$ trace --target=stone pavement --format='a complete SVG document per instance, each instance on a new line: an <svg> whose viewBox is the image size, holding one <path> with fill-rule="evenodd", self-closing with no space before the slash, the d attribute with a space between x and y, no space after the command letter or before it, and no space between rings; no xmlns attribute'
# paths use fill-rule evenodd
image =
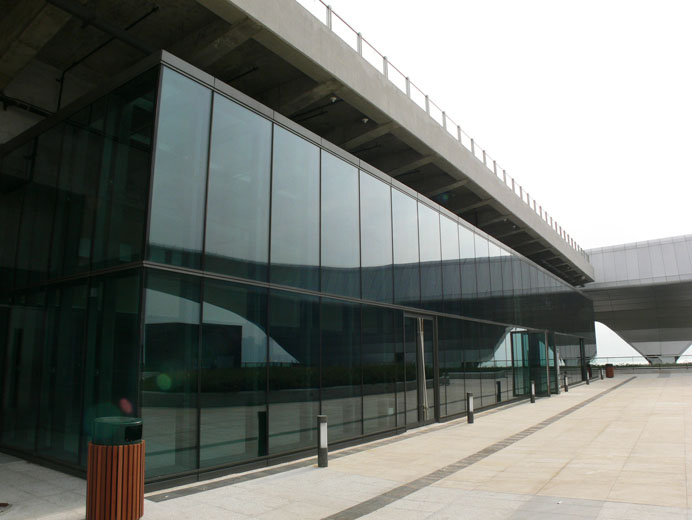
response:
<svg viewBox="0 0 692 520"><path fill-rule="evenodd" d="M461 420L416 429L403 435L331 453L329 468L316 469L313 459L147 494L144 519L241 519L250 518L283 519L413 519L424 518L459 519L675 519L692 519L692 416L692 373L628 375L571 388L567 394L478 413L472 426ZM84 519L85 481L0 454L0 501L13 505L0 514L0 520L25 518Z"/></svg>

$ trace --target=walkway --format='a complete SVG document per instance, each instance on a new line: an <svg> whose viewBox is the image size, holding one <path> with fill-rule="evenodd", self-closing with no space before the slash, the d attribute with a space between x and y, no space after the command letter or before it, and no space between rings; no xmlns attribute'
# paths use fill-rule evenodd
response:
<svg viewBox="0 0 692 520"><path fill-rule="evenodd" d="M241 475L237 475L162 492L148 493L145 503L145 520L201 518L348 519L360 518L401 520L422 518L459 519L544 519L562 517L567 519L692 518L692 482L688 486L688 475L692 478L692 374L685 373L628 375L571 388L570 393L478 414L472 426L462 420L417 430L396 437L332 453L328 469L316 469L313 459ZM0 502L10 502L12 507L0 515L1 519L37 518L84 519L84 481L0 454Z"/></svg>

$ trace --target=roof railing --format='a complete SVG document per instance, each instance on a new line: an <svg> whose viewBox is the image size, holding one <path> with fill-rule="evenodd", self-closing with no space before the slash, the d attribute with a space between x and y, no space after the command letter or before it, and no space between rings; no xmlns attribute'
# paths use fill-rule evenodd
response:
<svg viewBox="0 0 692 520"><path fill-rule="evenodd" d="M382 74L396 87L423 110L465 148L471 152L499 182L521 199L552 229L560 236L567 245L588 260L589 256L584 249L579 246L548 213L517 181L506 172L494 158L472 138L440 107L435 103L385 56L376 49L357 31L335 12L323 0L296 0L371 65Z"/></svg>

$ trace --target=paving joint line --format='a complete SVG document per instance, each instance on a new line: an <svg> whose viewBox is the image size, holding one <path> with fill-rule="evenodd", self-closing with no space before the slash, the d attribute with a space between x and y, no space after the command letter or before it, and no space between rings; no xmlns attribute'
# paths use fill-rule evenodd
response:
<svg viewBox="0 0 692 520"><path fill-rule="evenodd" d="M354 520L371 513L408 496L480 461L548 426L618 389L636 378L634 376L612 387L537 424L491 445L477 452L419 478L396 487L391 490L332 515L326 517L322 520Z"/></svg>

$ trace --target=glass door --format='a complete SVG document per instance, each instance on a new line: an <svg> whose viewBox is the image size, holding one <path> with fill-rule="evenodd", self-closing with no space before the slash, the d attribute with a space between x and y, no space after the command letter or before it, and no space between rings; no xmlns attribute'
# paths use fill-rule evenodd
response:
<svg viewBox="0 0 692 520"><path fill-rule="evenodd" d="M432 318L406 315L404 320L405 356L405 389L406 423L408 427L426 424L439 420L439 379L437 371L435 333L435 322Z"/></svg>

